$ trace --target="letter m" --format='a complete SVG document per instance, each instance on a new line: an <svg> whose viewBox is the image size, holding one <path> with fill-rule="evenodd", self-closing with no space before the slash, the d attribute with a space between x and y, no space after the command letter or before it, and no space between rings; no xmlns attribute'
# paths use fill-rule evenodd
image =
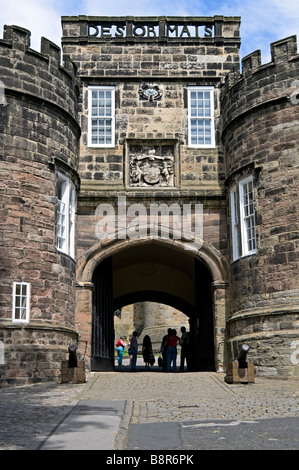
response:
<svg viewBox="0 0 299 470"><path fill-rule="evenodd" d="M170 225L172 225L173 239L181 239L181 212L180 205L176 203L169 206L163 203L161 204L150 204L150 238L159 238L159 228L160 230L160 237L163 239L170 239Z"/></svg>
<svg viewBox="0 0 299 470"><path fill-rule="evenodd" d="M170 26L172 25L167 25L167 35L168 37L171 33L175 33L175 37L178 37L178 25Z"/></svg>

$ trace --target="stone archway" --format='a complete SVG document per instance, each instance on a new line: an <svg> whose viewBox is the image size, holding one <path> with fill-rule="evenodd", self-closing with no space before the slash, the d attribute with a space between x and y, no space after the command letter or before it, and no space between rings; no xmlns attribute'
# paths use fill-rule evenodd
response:
<svg viewBox="0 0 299 470"><path fill-rule="evenodd" d="M78 260L77 277L76 326L80 338L79 349L85 348L85 357L88 368L92 355L92 319L94 296L94 276L98 268L104 260L111 259L114 284L114 294L115 306L119 306L128 297L132 300L157 300L163 302L167 297L177 304L184 305L188 315L197 327L199 320L194 312L196 308L196 293L200 288L194 273L194 263L202 267L204 273L199 280L209 275L209 284L203 288L210 291L211 314L212 318L209 329L213 337L213 341L215 370L222 371L225 361L226 292L227 282L227 272L226 261L214 247L204 242L199 250L186 251L184 242L180 240L162 239L148 239L128 240L109 240L96 244ZM141 264L145 270L146 281L140 277L139 262L142 254ZM160 274L149 279L149 272L152 268L158 270Z"/></svg>

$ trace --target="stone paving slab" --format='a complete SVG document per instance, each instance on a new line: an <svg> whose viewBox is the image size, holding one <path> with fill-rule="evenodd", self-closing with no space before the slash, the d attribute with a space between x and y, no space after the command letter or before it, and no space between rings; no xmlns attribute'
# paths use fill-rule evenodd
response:
<svg viewBox="0 0 299 470"><path fill-rule="evenodd" d="M0 450L19 450L23 449L27 446L35 439L42 434L48 434L60 422L78 401L76 397L83 389L86 384L82 385L70 384L63 385L51 383L0 389Z"/></svg>
<svg viewBox="0 0 299 470"><path fill-rule="evenodd" d="M72 409L61 423L50 436L38 447L42 450L108 450L114 448L114 443L125 409L125 401L84 400L80 400Z"/></svg>

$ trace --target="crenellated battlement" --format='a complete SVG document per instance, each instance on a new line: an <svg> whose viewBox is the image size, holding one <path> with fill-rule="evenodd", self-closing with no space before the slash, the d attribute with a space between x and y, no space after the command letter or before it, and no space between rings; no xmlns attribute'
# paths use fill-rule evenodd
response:
<svg viewBox="0 0 299 470"><path fill-rule="evenodd" d="M61 50L57 45L45 38L41 39L40 53L30 48L30 42L31 34L29 30L14 25L4 27L3 39L0 39L0 77L3 94L2 105L0 111L2 123L6 125L3 137L5 134L5 145L14 149L22 149L22 153L16 157L22 159L22 165L26 161L34 161L38 165L48 164L54 161L61 161L70 168L77 168L77 140L81 132L78 120L78 99L79 89L75 66L67 57L62 66Z"/></svg>
<svg viewBox="0 0 299 470"><path fill-rule="evenodd" d="M76 67L68 57L64 57L62 62L61 49L55 44L42 36L40 52L34 50L30 48L31 31L14 25L4 25L3 39L0 39L0 77L4 85L6 92L19 92L31 95L35 98L48 101L60 107L76 118L77 96L77 90Z"/></svg>
<svg viewBox="0 0 299 470"><path fill-rule="evenodd" d="M62 72L66 72L74 78L76 74L76 66L72 63L68 57L63 57L63 66L61 66L61 48L43 36L41 39L41 48L40 52L34 50L30 48L31 40L31 31L15 25L5 25L3 29L3 39L0 39L0 47L8 47L35 55L42 60L56 62L57 66Z"/></svg>
<svg viewBox="0 0 299 470"><path fill-rule="evenodd" d="M224 81L221 91L221 100L223 115L223 128L242 114L260 105L270 103L278 99L288 99L294 92L294 81L298 79L299 55L297 52L297 44L296 35L271 43L270 47L271 53L271 61L263 65L261 61L261 51L257 50L243 58L241 62L241 72L237 67L229 72Z"/></svg>
<svg viewBox="0 0 299 470"><path fill-rule="evenodd" d="M271 58L270 63L262 64L261 57L261 51L257 50L244 57L241 61L241 71L236 67L226 75L223 92L226 93L237 83L241 80L243 80L259 72L263 72L265 76L267 72L269 76L273 73L273 67L280 66L288 67L290 63L295 60L299 60L299 55L297 52L297 39L296 35L274 42L270 44Z"/></svg>
<svg viewBox="0 0 299 470"><path fill-rule="evenodd" d="M244 57L241 62L241 73L236 69L228 73L228 74L225 80L225 87L224 92L226 92L239 81L246 79L254 74L261 72L265 75L270 76L273 72L273 67L288 67L290 63L295 60L299 60L299 55L297 52L297 37L294 35L287 38L274 42L270 44L271 58L270 63L262 64L261 57L261 51L257 50Z"/></svg>

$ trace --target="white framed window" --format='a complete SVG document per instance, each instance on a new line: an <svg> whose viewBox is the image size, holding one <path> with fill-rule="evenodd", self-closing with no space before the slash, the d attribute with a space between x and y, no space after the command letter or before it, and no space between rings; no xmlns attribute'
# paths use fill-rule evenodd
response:
<svg viewBox="0 0 299 470"><path fill-rule="evenodd" d="M237 185L233 187L230 193L231 219L233 253L233 260L256 253L256 225L255 218L254 195L254 188L252 175L240 181Z"/></svg>
<svg viewBox="0 0 299 470"><path fill-rule="evenodd" d="M13 323L28 323L30 314L30 283L20 282L13 282L13 299L12 318Z"/></svg>
<svg viewBox="0 0 299 470"><path fill-rule="evenodd" d="M75 187L68 177L58 172L57 177L57 198L56 221L56 248L60 251L74 258L75 256L75 218L76 196Z"/></svg>
<svg viewBox="0 0 299 470"><path fill-rule="evenodd" d="M236 185L231 191L230 195L231 213L231 217L232 237L233 259L234 260L239 258L240 256L239 230L239 212L238 193Z"/></svg>
<svg viewBox="0 0 299 470"><path fill-rule="evenodd" d="M214 115L214 88L202 86L203 87L188 87L188 147L207 148L215 147L215 138Z"/></svg>
<svg viewBox="0 0 299 470"><path fill-rule="evenodd" d="M88 146L93 147L111 147L115 146L115 87L111 86L88 87Z"/></svg>

